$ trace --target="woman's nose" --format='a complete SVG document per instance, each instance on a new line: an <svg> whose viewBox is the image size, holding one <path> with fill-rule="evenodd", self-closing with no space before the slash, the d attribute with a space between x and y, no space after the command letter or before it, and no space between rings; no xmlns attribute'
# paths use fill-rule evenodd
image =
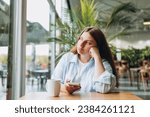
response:
<svg viewBox="0 0 150 117"><path fill-rule="evenodd" d="M80 45L82 47L84 47L85 43L84 45L84 42L81 42Z"/></svg>

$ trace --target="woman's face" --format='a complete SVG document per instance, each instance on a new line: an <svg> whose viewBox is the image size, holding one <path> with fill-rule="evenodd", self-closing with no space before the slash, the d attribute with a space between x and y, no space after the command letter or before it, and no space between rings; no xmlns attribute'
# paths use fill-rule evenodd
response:
<svg viewBox="0 0 150 117"><path fill-rule="evenodd" d="M93 47L97 46L97 44L93 37L87 32L84 32L80 37L77 43L77 52L80 54L85 55L89 55L89 51L91 47Z"/></svg>

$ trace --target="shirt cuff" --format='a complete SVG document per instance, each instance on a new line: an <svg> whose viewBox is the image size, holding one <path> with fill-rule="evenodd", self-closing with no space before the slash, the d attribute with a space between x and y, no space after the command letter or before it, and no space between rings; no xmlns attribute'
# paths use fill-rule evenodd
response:
<svg viewBox="0 0 150 117"><path fill-rule="evenodd" d="M115 76L113 74L107 71L103 72L96 80L95 78L94 84L99 83L108 84L112 84L113 79L112 81L113 78L114 80Z"/></svg>

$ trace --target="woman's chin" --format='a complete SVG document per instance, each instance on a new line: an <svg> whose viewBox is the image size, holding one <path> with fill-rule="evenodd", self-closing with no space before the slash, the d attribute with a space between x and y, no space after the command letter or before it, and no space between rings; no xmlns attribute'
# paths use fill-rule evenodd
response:
<svg viewBox="0 0 150 117"><path fill-rule="evenodd" d="M86 56L90 56L90 54L89 53L82 50L77 50L78 54L81 55Z"/></svg>

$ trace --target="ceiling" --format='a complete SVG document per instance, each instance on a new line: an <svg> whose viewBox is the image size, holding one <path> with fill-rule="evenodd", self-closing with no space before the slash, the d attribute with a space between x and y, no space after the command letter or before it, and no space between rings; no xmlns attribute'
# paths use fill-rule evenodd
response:
<svg viewBox="0 0 150 117"><path fill-rule="evenodd" d="M150 21L150 0L95 0L95 2L99 4L101 9L102 9L106 12L103 13L107 13L111 12L112 9L121 4L124 3L130 2L134 4L138 10L137 13L138 16L141 21L138 22L141 22L137 24L138 30L136 29L133 31L131 35L127 36L121 38L119 44L120 42L120 47L126 48L130 46L137 48L144 48L146 46L150 46L150 25L147 26L143 25L143 22L146 21ZM80 0L68 0L71 9L79 9L80 5ZM111 43L116 44L116 40Z"/></svg>
<svg viewBox="0 0 150 117"><path fill-rule="evenodd" d="M100 3L101 7L102 8L109 12L110 11L117 6L122 3L128 2L132 2L139 10L138 9L138 14L139 18L143 19L143 21L150 21L150 0L96 0L94 1ZM142 48L144 47L144 42L150 45L150 25L148 26L144 26L143 24L142 30L134 31L131 36L128 36L123 38L126 42L135 46L138 48ZM0 1L0 33L8 33L3 29L8 29L6 23L7 25L9 21L6 19L10 19L8 18L9 10L8 5L5 5L3 1L1 0ZM71 9L79 9L80 5L80 0L67 0ZM0 38L2 35L4 40L4 38L5 36L6 38L5 34L1 35L0 34ZM1 3L2 5L4 7L1 7ZM140 25L142 24L137 24ZM0 40L1 42L2 40Z"/></svg>
<svg viewBox="0 0 150 117"><path fill-rule="evenodd" d="M104 8L102 9L110 10L108 9L114 8L119 5L123 3L131 2L132 3L139 9L139 13L142 18L143 16L143 19L148 20L150 21L150 0L95 0L96 4L98 2L101 6L102 7ZM70 5L71 9L78 9L80 5L80 0L68 0L68 1Z"/></svg>
<svg viewBox="0 0 150 117"><path fill-rule="evenodd" d="M141 17L145 20L149 20L150 22L150 0L106 0L108 1L104 0L100 0L101 1L102 1L107 4L111 6L112 5L114 7L119 4L129 2L133 3L139 10L138 13L139 11L139 17ZM98 1L100 1L98 0L96 0ZM111 1L113 2L110 2Z"/></svg>

